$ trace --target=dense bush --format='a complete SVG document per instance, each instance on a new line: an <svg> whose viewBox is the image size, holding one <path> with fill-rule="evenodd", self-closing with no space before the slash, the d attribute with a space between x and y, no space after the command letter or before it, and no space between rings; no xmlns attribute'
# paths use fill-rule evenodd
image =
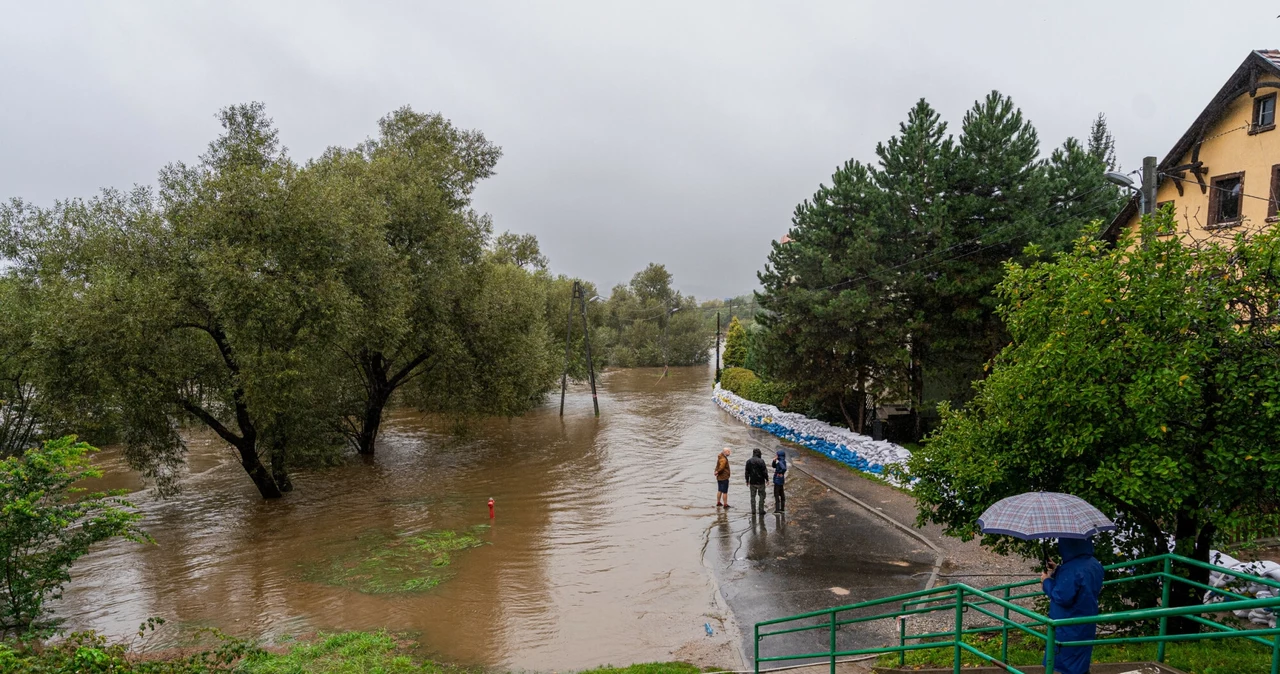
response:
<svg viewBox="0 0 1280 674"><path fill-rule="evenodd" d="M745 368L737 367L731 367L722 371L721 378L721 387L751 401L781 407L789 392L789 387L781 383L764 381L753 372Z"/></svg>
<svg viewBox="0 0 1280 674"><path fill-rule="evenodd" d="M69 568L96 543L118 537L139 541L148 539L136 526L141 517L129 502L120 498L123 492L88 493L71 485L84 479L100 477L101 473L89 464L88 455L98 450L69 436L27 450L21 457L11 457L0 461L0 564L0 633L25 633L38 628L45 600L60 597L62 586L70 579Z"/></svg>
<svg viewBox="0 0 1280 674"><path fill-rule="evenodd" d="M251 642L227 636L211 629L218 642L215 647L194 653L167 657L147 657L132 653L128 642L110 642L102 635L92 632L74 633L59 641L42 644L15 642L0 643L0 673L49 674L211 674L244 670L237 665L254 656L266 656L265 652ZM140 639L165 621L153 617L141 625L137 634Z"/></svg>

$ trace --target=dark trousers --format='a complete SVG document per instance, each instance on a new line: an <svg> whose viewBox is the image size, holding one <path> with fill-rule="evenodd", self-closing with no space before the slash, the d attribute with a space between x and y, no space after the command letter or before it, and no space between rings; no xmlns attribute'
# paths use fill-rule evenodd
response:
<svg viewBox="0 0 1280 674"><path fill-rule="evenodd" d="M753 511L765 512L765 492L766 488L765 484L750 484L750 496L751 494L750 506Z"/></svg>
<svg viewBox="0 0 1280 674"><path fill-rule="evenodd" d="M775 511L785 511L785 493L783 484L774 484L773 492L775 503Z"/></svg>

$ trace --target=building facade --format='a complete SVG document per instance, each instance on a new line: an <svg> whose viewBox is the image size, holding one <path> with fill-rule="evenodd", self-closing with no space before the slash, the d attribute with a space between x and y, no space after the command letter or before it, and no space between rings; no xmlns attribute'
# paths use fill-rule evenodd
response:
<svg viewBox="0 0 1280 674"><path fill-rule="evenodd" d="M1277 96L1280 92L1280 50L1258 50L1250 54L1158 166L1156 207L1173 209L1177 227L1160 235L1182 237L1188 244L1216 237L1230 240L1240 231L1261 229L1278 220L1277 204L1280 199L1280 132L1277 128ZM1109 225L1104 236L1113 241L1139 226L1139 204L1136 195Z"/></svg>

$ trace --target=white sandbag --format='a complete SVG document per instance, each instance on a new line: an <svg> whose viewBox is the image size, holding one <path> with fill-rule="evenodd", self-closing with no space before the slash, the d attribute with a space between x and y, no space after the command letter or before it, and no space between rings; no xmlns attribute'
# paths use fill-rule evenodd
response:
<svg viewBox="0 0 1280 674"><path fill-rule="evenodd" d="M911 455L910 451L894 443L881 441L795 413L784 412L773 406L747 400L717 385L712 392L717 405L738 420L809 448L862 471L877 474L896 482L886 471L887 467L903 465Z"/></svg>

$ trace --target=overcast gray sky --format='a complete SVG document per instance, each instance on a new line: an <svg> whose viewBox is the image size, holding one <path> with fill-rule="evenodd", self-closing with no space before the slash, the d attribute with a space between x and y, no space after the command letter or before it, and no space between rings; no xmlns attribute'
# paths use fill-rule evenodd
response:
<svg viewBox="0 0 1280 674"><path fill-rule="evenodd" d="M330 145L351 145L374 133L378 117L401 105L442 112L460 126L480 129L505 150L496 175L477 191L476 206L493 215L496 228L536 234L555 271L583 276L608 289L651 261L666 263L681 289L707 299L753 289L772 240L786 232L793 207L849 157L869 160L876 143L892 134L915 100L925 96L956 129L965 109L994 87L1010 95L1039 129L1044 155L1070 135L1083 136L1098 111L1107 114L1125 168L1139 167L1143 154L1162 156L1251 49L1280 47L1280 2L1133 2L575 2L82 2L1 0L0 5L0 198L21 197L45 205L60 197L89 197L101 187L151 183L165 162L194 159L219 130L212 113L229 103L264 100L294 158L306 160Z"/></svg>

